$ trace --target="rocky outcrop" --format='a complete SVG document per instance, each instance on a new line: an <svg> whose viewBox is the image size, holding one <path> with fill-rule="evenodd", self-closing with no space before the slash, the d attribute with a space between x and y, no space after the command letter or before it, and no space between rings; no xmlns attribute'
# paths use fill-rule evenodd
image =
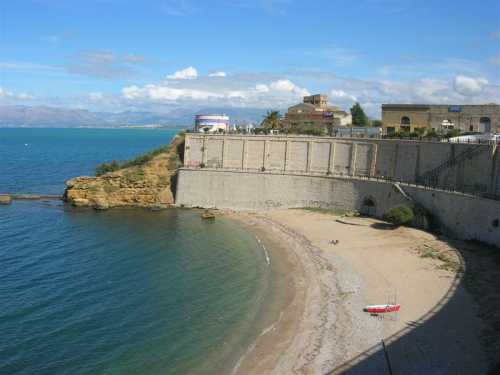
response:
<svg viewBox="0 0 500 375"><path fill-rule="evenodd" d="M184 137L178 135L173 140L167 151L158 154L144 164L131 166L95 177L78 177L67 181L64 197L65 201L77 207L91 207L101 210L116 207L134 207L165 208L174 204L175 181L177 170L182 163L182 154Z"/></svg>
<svg viewBox="0 0 500 375"><path fill-rule="evenodd" d="M0 195L0 205L6 205L11 204L12 200L10 195Z"/></svg>

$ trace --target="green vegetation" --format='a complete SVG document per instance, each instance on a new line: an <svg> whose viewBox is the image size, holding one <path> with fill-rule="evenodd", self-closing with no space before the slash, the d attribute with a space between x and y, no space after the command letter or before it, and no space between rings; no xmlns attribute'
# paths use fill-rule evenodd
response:
<svg viewBox="0 0 500 375"><path fill-rule="evenodd" d="M425 244L417 249L418 252L421 258L428 258L440 260L442 263L438 268L453 272L464 272L463 266L460 261L455 258L459 257L453 257L448 254L444 251L438 250L429 245Z"/></svg>
<svg viewBox="0 0 500 375"><path fill-rule="evenodd" d="M458 129L450 129L444 136L444 138L448 138L455 137L459 136L461 133L462 132Z"/></svg>
<svg viewBox="0 0 500 375"><path fill-rule="evenodd" d="M371 126L374 127L382 127L383 124L381 120L373 119L375 120L371 120Z"/></svg>
<svg viewBox="0 0 500 375"><path fill-rule="evenodd" d="M384 214L384 219L389 222L397 226L406 225L411 223L414 219L414 212L410 207L403 205L392 208Z"/></svg>
<svg viewBox="0 0 500 375"><path fill-rule="evenodd" d="M357 101L350 110L352 117L352 124L355 126L369 126L370 122L367 116L361 106Z"/></svg>
<svg viewBox="0 0 500 375"><path fill-rule="evenodd" d="M129 183L136 183L140 181L144 180L145 176L144 175L144 171L143 171L139 169L134 169L124 174L124 176L125 180Z"/></svg>
<svg viewBox="0 0 500 375"><path fill-rule="evenodd" d="M264 117L263 121L262 121L260 127L269 130L278 130L282 129L281 118L280 112L278 111L267 111L267 113Z"/></svg>
<svg viewBox="0 0 500 375"><path fill-rule="evenodd" d="M435 139L439 140L454 137L461 135L461 131L458 129L451 129L446 132L440 131L436 131L435 129L421 128L415 128L413 132L404 131L392 133L387 135L388 138L416 138Z"/></svg>
<svg viewBox="0 0 500 375"><path fill-rule="evenodd" d="M120 188L116 186L109 184L104 184L103 188L105 192L109 194L118 191Z"/></svg>
<svg viewBox="0 0 500 375"><path fill-rule="evenodd" d="M165 153L171 151L171 145L165 145L167 146L162 146L147 153L138 156L130 160L121 163L115 160L110 163L103 163L99 164L96 168L96 176L100 176L104 174L109 172L113 172L121 169L133 166L139 166L144 164L148 162L161 153Z"/></svg>
<svg viewBox="0 0 500 375"><path fill-rule="evenodd" d="M159 176L159 183L162 185L166 186L170 185L170 178L167 176Z"/></svg>
<svg viewBox="0 0 500 375"><path fill-rule="evenodd" d="M301 126L299 127L295 127L290 129L285 133L294 134L308 135L319 136L324 136L326 131L322 128L307 126Z"/></svg>

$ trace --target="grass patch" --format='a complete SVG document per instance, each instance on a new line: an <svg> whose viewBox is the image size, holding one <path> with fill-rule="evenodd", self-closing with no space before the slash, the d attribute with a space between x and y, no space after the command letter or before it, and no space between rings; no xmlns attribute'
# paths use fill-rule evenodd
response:
<svg viewBox="0 0 500 375"><path fill-rule="evenodd" d="M165 153L172 151L172 145L165 145L151 151L147 153L142 154L130 160L123 162L119 162L115 160L109 163L103 163L99 164L96 168L96 176L102 175L106 173L113 172L122 169L134 166L140 166L152 160L156 156L160 154ZM175 158L175 160L180 160L176 153L171 156Z"/></svg>
<svg viewBox="0 0 500 375"><path fill-rule="evenodd" d="M120 188L116 186L108 184L105 184L103 188L105 192L109 194L118 191Z"/></svg>
<svg viewBox="0 0 500 375"><path fill-rule="evenodd" d="M159 176L159 183L162 185L169 186L170 184L170 177L168 176Z"/></svg>
<svg viewBox="0 0 500 375"><path fill-rule="evenodd" d="M143 171L139 169L135 169L124 174L124 179L129 183L136 183L144 180L145 176Z"/></svg>
<svg viewBox="0 0 500 375"><path fill-rule="evenodd" d="M459 261L445 252L440 250L436 249L429 245L424 245L416 249L420 257L434 259L438 260L443 262L436 268L458 273L464 271L463 266Z"/></svg>

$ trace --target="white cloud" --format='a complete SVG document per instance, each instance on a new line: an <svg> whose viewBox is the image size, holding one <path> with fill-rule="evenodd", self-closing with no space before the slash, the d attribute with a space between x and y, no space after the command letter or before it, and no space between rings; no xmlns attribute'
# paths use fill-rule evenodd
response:
<svg viewBox="0 0 500 375"><path fill-rule="evenodd" d="M104 96L102 92L92 92L88 94L90 100L95 101L99 101L103 100Z"/></svg>
<svg viewBox="0 0 500 375"><path fill-rule="evenodd" d="M27 100L34 99L34 96L30 94L24 92L16 93L6 89L0 86L0 98L8 99Z"/></svg>
<svg viewBox="0 0 500 375"><path fill-rule="evenodd" d="M471 96L476 95L482 92L483 88L488 84L488 80L481 77L475 78L462 75L457 75L454 80L454 87L457 92L465 96Z"/></svg>
<svg viewBox="0 0 500 375"><path fill-rule="evenodd" d="M299 87L289 80L287 79L282 79L272 82L269 86L271 90L274 90L280 92L290 92L295 94L298 96L305 96L310 95L309 91L303 88Z"/></svg>
<svg viewBox="0 0 500 375"><path fill-rule="evenodd" d="M123 98L129 101L164 103L182 102L191 105L213 105L254 107L281 108L301 101L302 96L309 95L309 91L297 85L287 79L280 79L271 81L266 84L262 83L256 84L231 76L230 78L214 82L205 76L197 80L189 80L167 81L154 84L150 84L140 87L135 85L124 87L121 93Z"/></svg>
<svg viewBox="0 0 500 375"><path fill-rule="evenodd" d="M0 87L0 97L11 97L13 95L12 92L5 90L4 88Z"/></svg>
<svg viewBox="0 0 500 375"><path fill-rule="evenodd" d="M352 101L352 102L356 102L357 100L356 96L349 94L346 92L342 90L340 90L332 89L330 92L330 97L332 100L339 99L348 99Z"/></svg>
<svg viewBox="0 0 500 375"><path fill-rule="evenodd" d="M269 87L267 85L263 84L257 84L255 87L256 91L259 93L265 93L269 92Z"/></svg>
<svg viewBox="0 0 500 375"><path fill-rule="evenodd" d="M223 71L217 71L219 72L214 72L209 74L208 76L211 77L226 77L227 75L227 73Z"/></svg>
<svg viewBox="0 0 500 375"><path fill-rule="evenodd" d="M221 98L223 95L212 92L198 89L179 88L175 88L159 85L150 84L140 88L134 85L123 88L122 93L123 97L127 99L147 99L157 101L175 101L180 99L201 100L206 100L214 98Z"/></svg>
<svg viewBox="0 0 500 375"><path fill-rule="evenodd" d="M198 77L198 73L196 69L191 66L184 69L177 71L176 72L172 74L167 76L167 79L180 80L191 79L195 79Z"/></svg>

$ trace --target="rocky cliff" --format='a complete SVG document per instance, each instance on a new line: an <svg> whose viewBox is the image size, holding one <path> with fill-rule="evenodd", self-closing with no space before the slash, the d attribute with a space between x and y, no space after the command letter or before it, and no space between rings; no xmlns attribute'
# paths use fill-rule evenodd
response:
<svg viewBox="0 0 500 375"><path fill-rule="evenodd" d="M165 208L174 204L175 181L178 167L182 166L184 137L178 134L166 150L155 155L146 162L140 163L95 177L78 177L67 181L64 196L65 201L75 206L82 207L92 207L98 209L106 209L114 207L136 207Z"/></svg>

